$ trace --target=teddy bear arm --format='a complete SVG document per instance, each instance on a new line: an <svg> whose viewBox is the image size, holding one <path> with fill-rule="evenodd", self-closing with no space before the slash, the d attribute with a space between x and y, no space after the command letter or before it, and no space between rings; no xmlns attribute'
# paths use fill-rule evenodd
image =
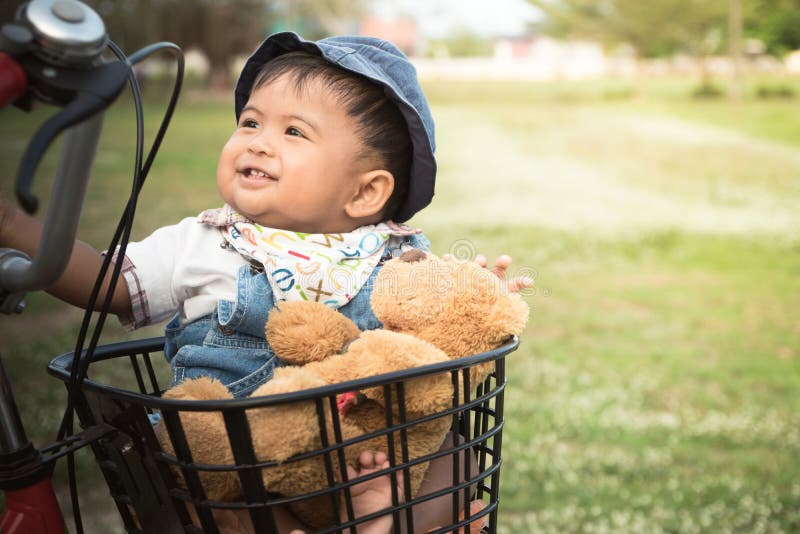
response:
<svg viewBox="0 0 800 534"><path fill-rule="evenodd" d="M424 365L449 361L447 355L429 343L408 335L384 330L375 330L362 333L361 337L350 345L346 353L337 355L324 361L311 364L316 374L329 383L339 383L358 378L363 378L410 369ZM404 382L405 409L410 414L428 414L445 409L452 405L452 382L449 373L440 373ZM362 392L368 397L382 400L384 387L373 387Z"/></svg>
<svg viewBox="0 0 800 534"><path fill-rule="evenodd" d="M221 412L214 410L209 411L179 411L181 424L193 461L206 464L233 465L234 459L227 436L227 430ZM227 388L219 381L208 377L186 380L163 393L163 398L187 401L227 399L233 398ZM199 476L207 497L214 500L231 500L242 494L238 476L235 472L216 472L200 471ZM157 427L157 435L163 450L169 454L175 455L175 450L164 420ZM175 473L179 483L183 484L183 474L176 468Z"/></svg>
<svg viewBox="0 0 800 534"><path fill-rule="evenodd" d="M342 351L348 342L358 337L360 330L349 318L321 303L300 301L302 302L283 302L270 312L265 330L267 340L275 353L283 362L294 365L301 365L314 361L322 360Z"/></svg>

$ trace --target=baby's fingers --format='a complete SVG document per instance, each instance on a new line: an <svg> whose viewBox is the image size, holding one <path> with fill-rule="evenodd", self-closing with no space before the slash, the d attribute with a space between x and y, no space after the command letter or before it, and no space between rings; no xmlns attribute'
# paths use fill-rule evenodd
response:
<svg viewBox="0 0 800 534"><path fill-rule="evenodd" d="M530 277L524 276L520 276L512 278L508 281L507 285L509 292L514 293L519 292L523 290L534 286L534 281Z"/></svg>
<svg viewBox="0 0 800 534"><path fill-rule="evenodd" d="M491 269L492 273L502 280L506 280L507 272L513 262L511 256L505 254L498 257L495 261L494 265ZM533 287L534 281L530 277L524 276L512 278L506 282L509 292L518 292L527 288ZM487 256L481 254L477 254L473 261L483 268L487 268L488 264ZM446 254L442 257L447 260L453 260L453 254Z"/></svg>
<svg viewBox="0 0 800 534"><path fill-rule="evenodd" d="M500 255L496 260L494 266L491 270L493 273L501 279L505 279L506 273L512 262L512 258L507 255Z"/></svg>

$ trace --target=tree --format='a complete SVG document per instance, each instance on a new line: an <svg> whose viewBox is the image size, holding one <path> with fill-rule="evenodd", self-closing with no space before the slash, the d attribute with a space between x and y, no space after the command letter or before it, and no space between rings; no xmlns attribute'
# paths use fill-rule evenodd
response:
<svg viewBox="0 0 800 534"><path fill-rule="evenodd" d="M174 35L182 46L195 46L203 50L209 59L211 85L219 87L231 84L231 63L238 56L249 53L268 33L282 22L285 27L279 29L300 30L306 38L317 39L333 33L345 33L345 25L364 9L362 0L199 0L188 2L184 0L137 0L156 4L159 15L154 25L161 37Z"/></svg>
<svg viewBox="0 0 800 534"><path fill-rule="evenodd" d="M721 39L714 36L724 29L727 15L727 2L703 0L657 0L644 2L640 0L529 0L546 14L545 31L551 34L563 36L594 38L608 45L626 44L632 46L640 57L657 57L683 50L699 54L710 48L710 43L716 41L714 48L721 46Z"/></svg>
<svg viewBox="0 0 800 534"><path fill-rule="evenodd" d="M227 87L231 82L231 64L236 56L250 52L266 34L267 22L264 0L230 0L222 1L208 0L189 2L174 0L176 15L182 18L174 28L185 40L187 46L195 46L203 50L209 59L210 73L210 82L213 87ZM167 18L162 20L169 27L173 21ZM198 9L198 4L202 5L202 9ZM168 28L165 33L170 33Z"/></svg>
<svg viewBox="0 0 800 534"><path fill-rule="evenodd" d="M265 0L196 0L189 2L178 0L128 0L117 2L106 0L85 0L97 10L106 24L109 35L128 52L132 51L152 42L166 40L174 42L183 48L199 47L209 59L210 69L209 81L215 86L226 86L231 84L230 66L236 56L250 52L265 35L268 24L268 13Z"/></svg>
<svg viewBox="0 0 800 534"><path fill-rule="evenodd" d="M16 12L19 4L23 2L15 2L11 1L9 2L0 2L0 26L4 24L12 23L15 17Z"/></svg>
<svg viewBox="0 0 800 534"><path fill-rule="evenodd" d="M454 57L468 57L491 56L493 52L493 45L492 40L466 28L457 28L453 30L444 38L431 41L430 46L431 50L442 49L446 50L449 56Z"/></svg>
<svg viewBox="0 0 800 534"><path fill-rule="evenodd" d="M745 32L747 36L760 39L765 45L768 52L778 55L782 55L791 50L800 49L800 0L750 0L753 6L749 15L745 19Z"/></svg>
<svg viewBox="0 0 800 534"><path fill-rule="evenodd" d="M305 37L311 39L317 39L332 35L352 33L352 27L355 20L366 12L364 0L278 0L271 3L271 11L282 24L280 29L286 29L300 32Z"/></svg>
<svg viewBox="0 0 800 534"><path fill-rule="evenodd" d="M528 0L543 11L547 19L542 30L553 35L596 39L609 46L627 44L634 50L636 58L661 56L684 50L701 58L720 49L724 41L724 30L727 18L727 2L699 0Z"/></svg>
<svg viewBox="0 0 800 534"><path fill-rule="evenodd" d="M196 47L202 50L209 59L210 69L209 79L212 86L226 86L231 84L231 65L235 58L248 53L273 29L298 30L307 38L316 39L332 34L348 33L356 17L364 12L364 0L100 0L82 0L100 14L106 25L108 33L128 54L152 42L167 40L174 42L183 48ZM1 22L10 22L16 9L13 2L2 1L0 11Z"/></svg>
<svg viewBox="0 0 800 534"><path fill-rule="evenodd" d="M637 57L658 55L668 40L667 23L672 8L665 2L645 2L638 0L528 0L544 12L546 18L542 28L544 32L557 37L571 37L595 39L610 47L626 43L635 50ZM670 4L676 0L669 0Z"/></svg>

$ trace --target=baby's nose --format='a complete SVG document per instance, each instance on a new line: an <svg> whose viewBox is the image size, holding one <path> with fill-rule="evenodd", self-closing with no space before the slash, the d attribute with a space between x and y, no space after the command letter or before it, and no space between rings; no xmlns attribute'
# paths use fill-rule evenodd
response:
<svg viewBox="0 0 800 534"><path fill-rule="evenodd" d="M259 154L274 155L274 150L273 152L272 146L267 137L263 132L258 135L253 136L248 145L248 150L255 154Z"/></svg>

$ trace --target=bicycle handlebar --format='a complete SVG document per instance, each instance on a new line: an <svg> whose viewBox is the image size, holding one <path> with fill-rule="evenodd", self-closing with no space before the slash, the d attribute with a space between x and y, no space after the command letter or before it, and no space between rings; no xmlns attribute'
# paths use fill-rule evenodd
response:
<svg viewBox="0 0 800 534"><path fill-rule="evenodd" d="M30 0L18 9L14 23L0 27L0 109L10 104L29 112L35 100L57 105L63 108L45 122L33 136L21 160L16 183L16 196L21 206L30 213L36 210L38 202L31 192L31 183L40 159L58 134L66 132L40 243L34 259L15 249L0 249L0 313L21 312L25 291L44 289L61 276L71 256L83 203L103 121L103 110L113 102L129 80L137 113L137 144L133 192L109 249L126 246L139 190L162 140L176 103L183 75L183 58L179 47L169 42L151 45L128 57L107 37L103 22L93 10L77 0ZM66 529L49 479L54 460L67 454L73 512L77 532L83 532L71 453L106 434L107 429L89 429L80 436L73 436L73 384L82 381L80 358L75 358L77 373L71 379L67 406L56 443L40 451L27 438L15 404L9 380L0 361L0 488L6 494L6 509L0 516L0 531L63 533ZM130 67L159 50L169 50L176 55L178 68L172 96L146 162L142 166L143 124L139 87ZM107 298L88 348L84 351L85 336L91 323L91 312L87 310L76 345L75 355L91 355L98 341L108 304ZM118 60L105 62L101 55L107 47ZM112 281L120 274L118 264L112 275ZM91 299L97 296L98 281ZM105 263L99 279L109 266Z"/></svg>
<svg viewBox="0 0 800 534"><path fill-rule="evenodd" d="M25 110L30 110L33 98L64 107L45 122L34 135L22 157L16 181L16 197L25 211L32 213L38 209L38 200L31 191L33 176L40 160L56 136L66 130L67 134L53 187L51 203L44 224L42 241L34 259L12 249L0 249L0 313L22 312L24 292L47 288L64 272L71 253L102 123L102 111L112 103L127 83L130 66L119 61L104 63L99 56L107 41L103 23L91 9L78 2L55 2L51 0L33 0L19 10L14 24L3 26L0 36L0 105L11 103Z"/></svg>
<svg viewBox="0 0 800 534"><path fill-rule="evenodd" d="M67 265L74 243L83 202L102 124L102 115L96 114L68 131L61 152L56 176L53 184L52 197L58 201L51 202L45 219L39 248L33 260L18 256L6 260L0 255L0 287L11 295L46 288L59 277ZM25 154L33 153L33 158L47 147L51 131L46 132L38 147L32 142ZM34 168L38 158L31 161Z"/></svg>
<svg viewBox="0 0 800 534"><path fill-rule="evenodd" d="M79 71L52 68L44 82L36 61L29 59L19 62L31 75L31 83L35 88L46 83L49 88L57 88L58 92L69 97L63 109L43 124L33 137L22 158L17 177L16 192L19 202L28 213L36 212L38 201L31 191L31 184L35 170L39 161L49 145L59 133L98 113L110 105L123 88L128 78L128 66L119 62L108 63L97 66L88 71Z"/></svg>

